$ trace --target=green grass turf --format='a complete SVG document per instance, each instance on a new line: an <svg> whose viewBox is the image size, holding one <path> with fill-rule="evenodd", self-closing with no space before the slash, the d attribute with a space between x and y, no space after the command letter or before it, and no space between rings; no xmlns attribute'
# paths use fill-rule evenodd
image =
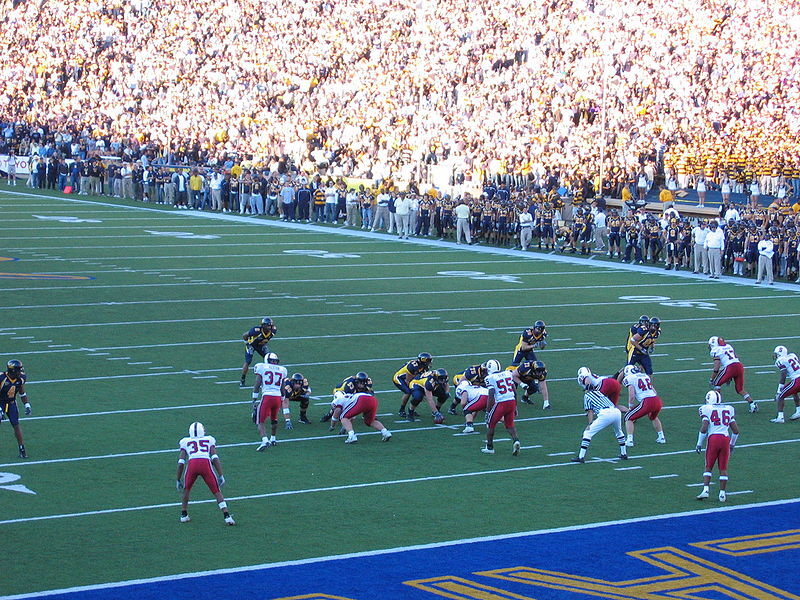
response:
<svg viewBox="0 0 800 600"><path fill-rule="evenodd" d="M7 561L0 595L186 572L184 547L213 548L214 567L229 567L706 508L694 499L703 463L695 453L697 407L706 392L710 366L705 342L711 334L730 339L747 367L748 388L756 399L772 398L777 380L770 351L779 342L794 350L800 307L794 292L681 278L658 270L643 274L598 261L570 264L371 239L195 218L166 209L149 212L91 204L0 193L5 243L0 254L20 260L0 263L0 272L90 275L91 281L3 280L0 334L3 361L16 356L26 363L35 418L22 420L31 460L20 462L8 423L0 424L0 472L15 474L36 496L0 489L4 546L26 560ZM389 380L406 359L426 350L451 373L495 356L508 365L520 330L538 318L547 321L551 345L539 355L548 364L553 411L520 404L519 431L525 450L514 460L508 441L498 441L494 457L479 453L484 433L460 436L462 418L448 416L447 427L435 427L429 416L414 424L380 416L396 436L387 445L366 434L352 447L317 422L333 385L362 368L375 379L381 414L396 413L399 397ZM624 364L622 345L629 325L643 313L660 316L665 329L656 351L654 383L667 407L662 415L669 444L656 446L650 424L639 421L632 461L566 464L571 455L547 456L576 450L584 423L575 372L583 364L606 375ZM250 391L237 387L242 358L240 334L266 315L273 316L280 330L272 346L291 373L300 369L311 381L316 399L309 412L314 424L279 432L279 445L263 454L254 452L259 438L249 418ZM731 491L753 491L729 497L732 504L797 497L800 487L788 474L796 462L800 422L772 425L773 404L766 402L757 416L736 403L742 435L731 468ZM201 420L217 439L228 482L225 491L240 526L225 529L213 503L193 504L191 525L179 525L174 476L177 443L193 420ZM618 453L612 434L604 431L593 442L589 456L611 459ZM443 271L470 271L492 276L514 275L513 281L438 274ZM60 223L31 216L75 216L102 223ZM146 230L216 236L212 239L157 237ZM305 249L357 255L328 258L284 252ZM511 520L490 511L474 510L488 503L507 510ZM209 500L208 491L198 485L194 500ZM740 400L728 389L726 400Z"/></svg>

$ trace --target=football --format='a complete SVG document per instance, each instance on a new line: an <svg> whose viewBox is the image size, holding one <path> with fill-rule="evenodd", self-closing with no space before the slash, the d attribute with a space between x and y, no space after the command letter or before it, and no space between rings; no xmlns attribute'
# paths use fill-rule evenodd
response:
<svg viewBox="0 0 800 600"><path fill-rule="evenodd" d="M437 424L443 424L444 422L444 416L441 414L437 414L439 415L434 416L434 423Z"/></svg>

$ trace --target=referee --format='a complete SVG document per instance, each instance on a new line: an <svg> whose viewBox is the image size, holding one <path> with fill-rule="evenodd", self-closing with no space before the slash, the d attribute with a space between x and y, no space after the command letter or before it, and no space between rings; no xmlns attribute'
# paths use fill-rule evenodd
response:
<svg viewBox="0 0 800 600"><path fill-rule="evenodd" d="M599 391L591 390L592 372L586 367L581 367L578 371L577 379L579 384L584 390L583 405L588 417L588 425L584 431L578 456L572 458L570 462L584 463L586 454L592 439L597 432L609 426L613 427L620 449L619 459L627 460L626 438L622 428L621 412L608 397Z"/></svg>

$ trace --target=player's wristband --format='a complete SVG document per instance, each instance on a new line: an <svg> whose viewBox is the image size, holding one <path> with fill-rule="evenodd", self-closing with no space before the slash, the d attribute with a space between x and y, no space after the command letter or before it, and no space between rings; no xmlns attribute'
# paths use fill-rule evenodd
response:
<svg viewBox="0 0 800 600"><path fill-rule="evenodd" d="M182 458L181 458L176 462L179 464L184 465L186 464L186 460Z"/></svg>
<svg viewBox="0 0 800 600"><path fill-rule="evenodd" d="M212 461L214 460L218 460L219 458L217 454L216 453L210 457Z"/></svg>
<svg viewBox="0 0 800 600"><path fill-rule="evenodd" d="M698 435L697 446L702 447L702 446L706 440L707 436L707 433L700 432Z"/></svg>
<svg viewBox="0 0 800 600"><path fill-rule="evenodd" d="M731 436L730 441L730 445L731 447L735 446L738 439L738 435L740 434L733 433Z"/></svg>
<svg viewBox="0 0 800 600"><path fill-rule="evenodd" d="M258 400L259 398L259 393L257 392L253 392L252 395L252 399L254 400Z"/></svg>
<svg viewBox="0 0 800 600"><path fill-rule="evenodd" d="M28 404L27 399L27 393L23 393L19 394L20 399L22 399L25 404Z"/></svg>

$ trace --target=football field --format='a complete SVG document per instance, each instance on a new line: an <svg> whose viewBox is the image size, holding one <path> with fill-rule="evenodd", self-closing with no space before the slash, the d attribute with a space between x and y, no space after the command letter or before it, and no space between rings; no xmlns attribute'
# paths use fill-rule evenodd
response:
<svg viewBox="0 0 800 600"><path fill-rule="evenodd" d="M581 526L634 519L645 546L673 543L658 536L658 516L713 509L739 515L712 529L717 538L770 534L769 513L788 553L763 574L771 583L800 594L800 583L784 580L797 564L800 529L798 503L772 510L767 503L800 499L800 421L772 424L777 376L771 350L779 343L800 351L800 288L780 284L767 288L728 278L719 281L593 259L464 246L429 240L402 242L386 235L225 215L198 214L159 206L34 195L2 186L0 195L3 230L0 271L0 357L24 362L33 416L21 418L29 458L21 461L9 422L0 422L0 547L5 552L0 597L95 586L93 598L122 598L104 584L297 561L289 572L250 571L252 598L375 598L376 589L347 587L346 579L319 570L317 558L401 549L390 562L409 571L396 577L422 581L449 572L449 563L411 551L421 546L547 530L581 531ZM509 436L499 427L495 455L482 454L485 426L463 435L463 417L447 415L444 425L435 425L423 404L419 422L397 418L400 394L391 384L392 374L421 351L433 354L433 366L452 374L493 357L508 366L521 331L539 318L547 322L549 346L537 356L547 364L552 410L542 411L541 396L519 406L518 429L524 450L513 458ZM660 317L663 332L655 350L653 382L666 406L661 416L668 444L658 445L648 420L639 420L629 462L618 461L616 439L605 429L593 441L586 464L572 464L586 421L575 373L582 365L607 376L624 366L627 329L642 314ZM741 436L731 464L728 503L696 501L704 463L694 450L699 422L697 411L707 390L711 367L706 341L714 334L729 340L746 366L747 388L762 408L754 415L729 386L722 395L736 407ZM250 417L251 390L238 387L244 347L240 335L268 315L279 330L270 346L290 373L303 372L312 385L311 425L297 424L291 432L279 426L277 446L257 454L259 437ZM223 489L238 526L226 528L211 496L201 482L193 488L190 523L179 524L180 498L174 487L177 445L192 421L201 421L216 439L227 482ZM395 435L389 444L357 420L358 444L351 445L321 422L335 384L362 369L374 380L380 418ZM527 598L522 592L472 591L416 583L384 597ZM179 590L133 593L130 598L198 597L192 583ZM468 572L525 566L527 557L515 552L508 563L485 565L475 558ZM574 557L540 561L542 569L564 571L584 562ZM664 536L698 531L701 516L688 516L687 526L664 526ZM250 598L230 585L215 592L214 598ZM531 592L537 598L562 598L553 586ZM612 551L643 550L630 536ZM384 565L364 567L375 577L393 577ZM583 590L574 593L611 597L611 593Z"/></svg>

